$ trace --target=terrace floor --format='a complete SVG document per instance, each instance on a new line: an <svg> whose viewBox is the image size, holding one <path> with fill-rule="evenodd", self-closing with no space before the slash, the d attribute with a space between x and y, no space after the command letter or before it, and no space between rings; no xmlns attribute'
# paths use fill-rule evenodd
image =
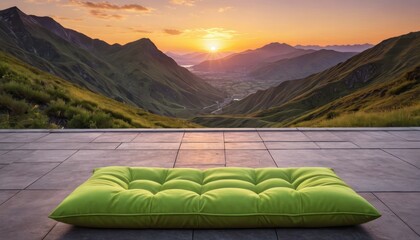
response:
<svg viewBox="0 0 420 240"><path fill-rule="evenodd" d="M294 129L193 129L159 130L26 130L20 131L0 130L0 239L183 239L241 239L399 239L403 240L420 239L420 128ZM234 229L212 230L123 230L78 228L50 220L47 216L67 194L89 177L94 168L112 165L163 167L184 167L201 168L224 167L291 167L312 166L331 167L335 169L336 173L372 204L382 213L382 217L372 222L355 227L312 229Z"/></svg>

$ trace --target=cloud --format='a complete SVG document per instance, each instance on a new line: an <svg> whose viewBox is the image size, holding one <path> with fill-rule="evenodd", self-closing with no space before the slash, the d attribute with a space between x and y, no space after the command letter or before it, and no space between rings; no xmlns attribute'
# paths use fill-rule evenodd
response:
<svg viewBox="0 0 420 240"><path fill-rule="evenodd" d="M236 35L236 31L222 28L208 28L210 29L205 29L203 30L205 34L204 33L203 39L229 39L233 38L234 35Z"/></svg>
<svg viewBox="0 0 420 240"><path fill-rule="evenodd" d="M98 18L107 19L122 19L123 17L122 15L114 14L108 14L108 13L104 11L98 10L93 9L93 10L90 11L90 14Z"/></svg>
<svg viewBox="0 0 420 240"><path fill-rule="evenodd" d="M72 18L60 16L52 15L49 17L53 17L52 18L61 20L66 21L79 22L85 20L82 18Z"/></svg>
<svg viewBox="0 0 420 240"><path fill-rule="evenodd" d="M152 33L152 32L147 30L135 28L129 27L131 28L128 28L130 31L138 33Z"/></svg>
<svg viewBox="0 0 420 240"><path fill-rule="evenodd" d="M218 9L219 14L220 13L223 13L227 11L232 9L232 7L230 6L226 6L228 7L222 7Z"/></svg>
<svg viewBox="0 0 420 240"><path fill-rule="evenodd" d="M149 12L153 10L151 9L138 4L131 4L119 5L111 3L107 1L99 2L84 1L78 0L69 0L71 4L76 4L82 6L86 8L94 9L107 10L125 10L141 12Z"/></svg>
<svg viewBox="0 0 420 240"><path fill-rule="evenodd" d="M196 2L196 0L171 0L170 2L173 4L179 5L194 6Z"/></svg>
<svg viewBox="0 0 420 240"><path fill-rule="evenodd" d="M163 32L170 35L178 35L182 34L182 31L174 29L164 29Z"/></svg>
<svg viewBox="0 0 420 240"><path fill-rule="evenodd" d="M236 31L222 28L206 28L208 29L202 28L198 28L200 29L189 29L184 31L184 34L192 38L199 38L209 40L218 39L222 39L226 40L231 39L235 36L238 35Z"/></svg>
<svg viewBox="0 0 420 240"><path fill-rule="evenodd" d="M123 19L126 15L120 11L128 11L144 13L150 13L154 9L145 7L139 4L124 4L120 5L108 2L109 1L102 1L98 2L94 1L76 0L68 0L68 5L79 6L89 10L90 14L95 17L105 19ZM55 1L53 0L43 0L46 1ZM41 0L36 0L39 1Z"/></svg>

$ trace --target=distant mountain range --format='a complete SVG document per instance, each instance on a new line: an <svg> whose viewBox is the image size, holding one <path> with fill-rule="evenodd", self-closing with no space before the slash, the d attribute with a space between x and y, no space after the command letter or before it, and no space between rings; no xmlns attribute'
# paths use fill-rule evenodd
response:
<svg viewBox="0 0 420 240"><path fill-rule="evenodd" d="M186 53L182 54L171 52L166 52L165 54L174 59L180 66L194 65L198 64L204 61L219 59L230 55L234 53L232 52L222 52L212 53L198 52Z"/></svg>
<svg viewBox="0 0 420 240"><path fill-rule="evenodd" d="M306 126L328 126L339 118L338 126L354 121L359 126L386 125L419 125L420 119L420 31L405 35L385 40L379 44L329 69L302 79L287 81L266 90L257 92L238 102L234 102L223 109L223 116L206 116L194 118L195 122L208 126L240 127L291 126L297 125ZM410 118L410 122L403 122Z"/></svg>
<svg viewBox="0 0 420 240"><path fill-rule="evenodd" d="M73 83L122 102L129 103L161 115L188 117L200 112L202 108L223 99L224 93L208 84L201 79L180 66L172 59L163 53L148 39L142 39L123 45L116 44L110 45L103 41L90 38L73 30L65 28L49 17L40 17L27 15L15 7L0 11L0 50L8 53L31 65L60 77Z"/></svg>
<svg viewBox="0 0 420 240"><path fill-rule="evenodd" d="M252 71L257 72L266 71L269 66L273 66L273 63L282 60L295 58L321 50L331 50L336 52L334 55L331 51L329 55L325 52L313 55L308 55L307 59L314 57L314 60L321 61L320 65L329 67L340 62L334 62L333 54L338 60L346 60L346 56L350 56L355 53L363 51L372 47L374 45L367 44L345 45L331 45L323 47L315 45L310 45L306 46L298 45L294 47L285 43L271 43L260 48L253 50L248 50L217 59L207 60L193 66L192 69L196 71L209 72L243 72L248 73ZM326 69L313 67L314 71L306 71L307 74L315 73ZM294 68L299 68L298 64L291 67ZM256 73L252 73L251 76L256 76ZM267 76L271 78L275 77L275 73L273 76ZM350 52L350 54L342 54L343 52L347 53ZM281 78L288 80L291 78ZM295 63L300 62L297 59ZM326 57L325 61L322 57ZM292 65L291 61L288 65ZM302 74L298 76L303 76Z"/></svg>
<svg viewBox="0 0 420 240"><path fill-rule="evenodd" d="M328 50L332 50L340 52L362 52L368 49L373 47L374 45L366 43L367 44L363 44L343 45L329 45L325 46L313 45L296 45L295 48L302 49L321 50L323 49Z"/></svg>
<svg viewBox="0 0 420 240"><path fill-rule="evenodd" d="M277 80L277 83L281 83L283 81L297 79L305 77L310 75L327 69L341 62L345 61L357 53L348 53L338 52L331 50L319 50L307 54L292 58L284 59L271 63L267 63L249 73L249 77L250 76L257 79Z"/></svg>
<svg viewBox="0 0 420 240"><path fill-rule="evenodd" d="M240 73L250 81L266 83L266 88L273 86L287 80L292 80L306 77L312 74L317 73L344 61L357 54L356 52L339 52L332 50L304 50L296 48L284 43L272 43L254 50L248 50L237 54L233 54L220 59L207 60L191 68L199 74L206 74L210 73L217 74L224 73L228 79L231 74Z"/></svg>
<svg viewBox="0 0 420 240"><path fill-rule="evenodd" d="M296 57L313 52L315 50L309 50L297 49L287 44L283 43L271 43L260 48L253 50L249 50L239 53L230 55L226 57L220 59L212 60L205 61L192 67L192 69L196 71L213 72L248 72L252 69L254 69L263 64L278 61L283 59Z"/></svg>

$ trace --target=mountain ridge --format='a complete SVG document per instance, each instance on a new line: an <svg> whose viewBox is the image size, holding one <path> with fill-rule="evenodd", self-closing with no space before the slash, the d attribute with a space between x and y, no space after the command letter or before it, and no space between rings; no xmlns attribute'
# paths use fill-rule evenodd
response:
<svg viewBox="0 0 420 240"><path fill-rule="evenodd" d="M208 84L198 77L181 67L157 48L150 39L140 39L124 45L110 45L100 40L95 40L73 30L66 29L49 17L32 17L15 8L0 11L0 48L28 63L36 67L54 74L93 91L123 102L131 103L155 113L171 116L177 116L186 117L201 111L203 107L213 104L224 97L224 93ZM54 25L54 31L48 30L45 26ZM134 49L133 53L128 53L126 49ZM11 15L15 19L9 19ZM121 63L125 63L122 69ZM133 58L134 54L138 59Z"/></svg>
<svg viewBox="0 0 420 240"><path fill-rule="evenodd" d="M309 76L310 75L324 70L346 60L351 57L358 53L345 53L339 52L332 50L327 50L323 49L314 52L303 55L293 58L284 59L274 62L265 64L261 66L250 72L249 76L258 79L277 79L279 84L283 81L297 79Z"/></svg>
<svg viewBox="0 0 420 240"><path fill-rule="evenodd" d="M353 44L337 45L339 44L322 46L318 45L297 45L293 46L296 48L303 49L322 50L320 49L332 50L340 52L362 52L374 46L373 44L365 43L363 44Z"/></svg>
<svg viewBox="0 0 420 240"><path fill-rule="evenodd" d="M287 58L295 57L306 54L312 52L312 50L297 49L287 44L281 43L270 43L259 48L252 50L247 50L239 53L233 54L223 58L214 60L205 61L199 64L193 66L192 69L196 71L211 72L247 72L251 69L265 62L275 61Z"/></svg>
<svg viewBox="0 0 420 240"><path fill-rule="evenodd" d="M235 53L231 52L218 52L214 53L204 52L197 52L181 53L169 52L165 52L165 54L172 58L180 65L195 65L207 60L213 60L229 56Z"/></svg>
<svg viewBox="0 0 420 240"><path fill-rule="evenodd" d="M194 121L209 126L216 126L211 123L223 122L224 126L235 127L270 126L274 127L299 125L305 122L314 123L331 120L339 116L348 116L352 113L366 111L371 112L392 111L413 106L416 110L420 104L420 58L420 32L414 32L385 40L374 47L354 56L346 61L328 69L305 78L283 82L277 86L263 91L259 91L238 102L234 102L223 109L223 115L198 117ZM418 113L413 112L413 119L417 118Z"/></svg>
<svg viewBox="0 0 420 240"><path fill-rule="evenodd" d="M153 114L129 104L124 104L78 86L60 78L30 66L12 56L0 51L0 128L135 128L151 127L155 128L172 127L187 127L191 128L200 126L184 120L166 117Z"/></svg>

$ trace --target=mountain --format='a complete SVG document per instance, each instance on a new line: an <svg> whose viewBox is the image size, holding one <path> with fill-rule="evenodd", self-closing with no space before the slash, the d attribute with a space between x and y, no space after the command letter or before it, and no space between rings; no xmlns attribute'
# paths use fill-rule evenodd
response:
<svg viewBox="0 0 420 240"><path fill-rule="evenodd" d="M165 54L174 59L180 66L194 65L198 64L204 61L211 60L219 59L230 55L234 53L230 52L222 52L212 53L200 52L196 52L181 54L170 52L166 52Z"/></svg>
<svg viewBox="0 0 420 240"><path fill-rule="evenodd" d="M301 78L306 77L312 74L320 72L329 68L341 62L345 61L357 53L346 53L338 52L331 50L320 50L315 52L307 54L293 58L280 60L276 62L270 63L265 64L253 71L249 74L252 78L259 79L278 80L278 83L288 80L298 79Z"/></svg>
<svg viewBox="0 0 420 240"><path fill-rule="evenodd" d="M95 93L50 74L30 66L14 57L0 51L0 128L142 128L151 127L155 128L168 127L178 128L193 127L198 127L198 125L183 120L156 115L131 105L122 103Z"/></svg>
<svg viewBox="0 0 420 240"><path fill-rule="evenodd" d="M26 15L17 8L13 7L0 12L0 49L35 67L53 74L78 85L111 98L143 108L155 113L170 116L188 117L200 111L206 106L211 105L220 100L224 97L224 93L208 84L201 79L180 66L172 59L163 53L148 39L142 39L123 45L116 44L110 45L103 41L89 38L85 35L63 27L51 18Z"/></svg>
<svg viewBox="0 0 420 240"><path fill-rule="evenodd" d="M276 87L255 93L240 101L232 103L222 111L226 115L197 117L194 121L207 126L213 126L219 123L225 124L216 126L242 127L263 126L330 126L334 124L340 126L352 123L358 126L405 126L420 125L420 54L420 31L388 39L340 64L321 72L302 79L283 82Z"/></svg>
<svg viewBox="0 0 420 240"><path fill-rule="evenodd" d="M301 49L305 49L310 50L308 49L317 50L321 50L323 49L328 50L332 50L340 52L362 52L368 49L373 47L374 45L366 43L364 44L344 45L329 45L325 46L313 45L296 45L295 48Z"/></svg>
<svg viewBox="0 0 420 240"><path fill-rule="evenodd" d="M271 43L260 48L253 50L249 50L239 53L228 56L220 59L212 60L205 61L192 67L193 71L212 72L247 72L263 63L277 61L282 59L291 58L299 56L313 52L313 50L307 50L297 49L287 44L283 43Z"/></svg>

